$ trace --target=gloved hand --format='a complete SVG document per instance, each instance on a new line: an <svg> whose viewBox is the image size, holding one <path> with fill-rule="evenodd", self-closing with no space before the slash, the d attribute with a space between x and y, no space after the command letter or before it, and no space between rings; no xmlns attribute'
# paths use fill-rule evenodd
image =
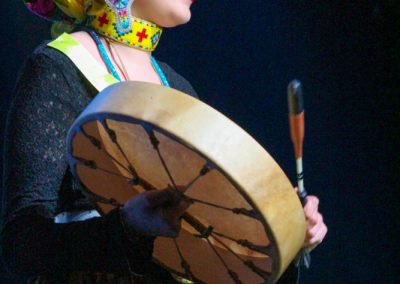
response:
<svg viewBox="0 0 400 284"><path fill-rule="evenodd" d="M180 192L170 188L167 189L147 191L136 196L128 201L121 209L121 215L123 224L129 234L148 236L154 236L177 237L181 226L180 218L191 204L191 201Z"/></svg>

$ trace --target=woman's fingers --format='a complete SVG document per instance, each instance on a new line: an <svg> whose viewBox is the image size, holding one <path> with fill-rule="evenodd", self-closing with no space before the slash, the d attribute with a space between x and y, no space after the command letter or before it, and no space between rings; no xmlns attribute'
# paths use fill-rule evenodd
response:
<svg viewBox="0 0 400 284"><path fill-rule="evenodd" d="M304 247L305 247L310 251L320 244L323 240L325 237L327 233L327 227L323 221L323 219L322 215L318 213L319 218L318 216L317 220L319 220L314 224L313 225L309 224L307 227L306 236L304 243Z"/></svg>
<svg viewBox="0 0 400 284"><path fill-rule="evenodd" d="M322 224L319 224L313 228L315 230L309 234L308 238L306 238L304 245L307 249L309 251L311 251L312 250L322 242L326 235L328 230L326 225L324 223L320 223Z"/></svg>
<svg viewBox="0 0 400 284"><path fill-rule="evenodd" d="M304 211L306 218L310 220L311 221L316 221L317 216L316 216L318 212L319 200L316 196L307 196L306 199L306 203L304 207Z"/></svg>
<svg viewBox="0 0 400 284"><path fill-rule="evenodd" d="M309 225L308 223L307 227L306 236L306 240L309 239L309 240L313 238L318 232L322 227L324 224L322 220L322 215L320 214L317 215L321 217L317 217L318 220L320 220L313 225Z"/></svg>
<svg viewBox="0 0 400 284"><path fill-rule="evenodd" d="M324 222L322 214L318 212L319 203L319 199L315 196L306 196L306 203L304 207L304 213L306 218L307 226L306 235L304 245L309 252L321 243L325 237L327 233L327 227Z"/></svg>

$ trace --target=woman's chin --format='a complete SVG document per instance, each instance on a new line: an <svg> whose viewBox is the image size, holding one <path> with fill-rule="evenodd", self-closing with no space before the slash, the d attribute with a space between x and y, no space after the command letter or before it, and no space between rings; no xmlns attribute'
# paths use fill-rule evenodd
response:
<svg viewBox="0 0 400 284"><path fill-rule="evenodd" d="M191 13L189 9L186 13L186 11L178 14L179 13L172 14L167 17L164 17L155 23L158 24L158 25L166 28L170 28L185 24L189 22L191 18Z"/></svg>

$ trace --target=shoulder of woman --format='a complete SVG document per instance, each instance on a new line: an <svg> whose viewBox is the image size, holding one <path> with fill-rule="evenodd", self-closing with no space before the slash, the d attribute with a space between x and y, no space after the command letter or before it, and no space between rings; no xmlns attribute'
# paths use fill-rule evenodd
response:
<svg viewBox="0 0 400 284"><path fill-rule="evenodd" d="M69 57L60 51L47 45L52 40L47 40L40 44L26 59L19 72L17 82L17 86L32 86L32 84L37 84L49 86L57 86L58 94L64 96L68 93L75 94L70 96L79 105L84 102L80 102L81 97L84 96L92 97L97 92L89 82L83 79L84 77ZM78 96L79 93L83 96Z"/></svg>
<svg viewBox="0 0 400 284"><path fill-rule="evenodd" d="M68 68L72 63L66 55L58 50L47 45L53 40L46 40L39 45L33 52L30 57L33 58L40 58L44 56L50 59L50 61L54 61L58 63L64 63L69 64ZM96 46L93 43L88 33L81 31L70 34L72 36L79 42L87 49L92 53L96 50Z"/></svg>
<svg viewBox="0 0 400 284"><path fill-rule="evenodd" d="M27 59L28 62L37 64L38 66L51 65L55 64L59 67L64 67L68 70L71 70L72 62L64 54L57 50L47 45L51 42L51 40L47 40L38 45L34 50Z"/></svg>
<svg viewBox="0 0 400 284"><path fill-rule="evenodd" d="M188 80L178 73L170 66L166 63L164 62L158 61L160 67L163 71L169 82L172 88L176 89L192 96L198 98L198 96L196 92Z"/></svg>

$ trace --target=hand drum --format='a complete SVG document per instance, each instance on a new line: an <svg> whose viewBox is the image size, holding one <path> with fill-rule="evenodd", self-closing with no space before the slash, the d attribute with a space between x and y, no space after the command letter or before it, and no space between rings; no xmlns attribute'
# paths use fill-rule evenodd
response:
<svg viewBox="0 0 400 284"><path fill-rule="evenodd" d="M301 248L305 237L305 220L301 204L288 179L274 160L251 136L222 114L198 100L176 90L148 83L122 82L111 86L98 94L73 124L67 138L69 163L74 174L84 186L87 194L95 201L99 211L104 214L141 192L179 186L184 188L186 195L193 199L194 203L183 217L181 233L175 239L159 237L155 242L154 259L172 272L197 283L273 283L278 279Z"/></svg>

